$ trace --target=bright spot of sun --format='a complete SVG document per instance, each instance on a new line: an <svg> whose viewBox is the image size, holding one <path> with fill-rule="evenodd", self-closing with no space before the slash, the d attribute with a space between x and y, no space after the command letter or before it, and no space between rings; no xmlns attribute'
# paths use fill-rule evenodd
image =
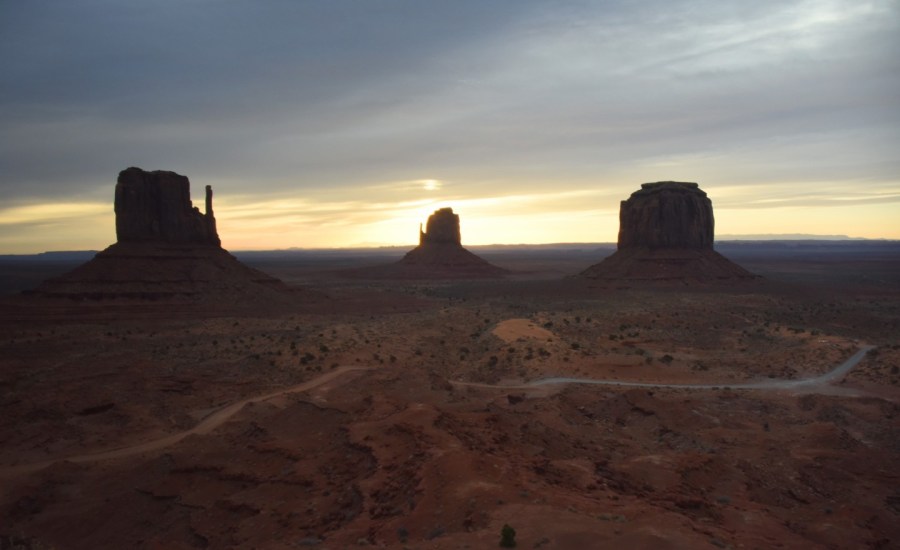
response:
<svg viewBox="0 0 900 550"><path fill-rule="evenodd" d="M434 191L440 189L441 185L440 181L432 179L425 180L421 180L422 185L424 190L429 191Z"/></svg>

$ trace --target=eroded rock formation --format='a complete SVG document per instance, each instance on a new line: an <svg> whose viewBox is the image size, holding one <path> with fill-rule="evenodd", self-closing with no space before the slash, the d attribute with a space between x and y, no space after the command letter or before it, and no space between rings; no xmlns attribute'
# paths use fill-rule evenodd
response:
<svg viewBox="0 0 900 550"><path fill-rule="evenodd" d="M134 166L119 173L115 191L116 234L118 242L156 242L206 244L220 246L212 205L212 187L206 185L205 214L193 206L190 196L190 184L188 178L171 171L145 171Z"/></svg>
<svg viewBox="0 0 900 550"><path fill-rule="evenodd" d="M466 249L462 246L459 216L450 207L439 209L429 216L423 233L420 225L420 244L405 255L398 264L404 274L411 277L436 278L474 278L495 277L504 274L506 270L493 265Z"/></svg>
<svg viewBox="0 0 900 550"><path fill-rule="evenodd" d="M419 245L440 244L453 244L461 246L461 237L459 216L453 212L452 208L447 207L437 210L428 218L425 232L423 232L420 224L420 232Z"/></svg>
<svg viewBox="0 0 900 550"><path fill-rule="evenodd" d="M254 303L267 300L283 302L283 292L287 290L281 281L244 265L221 247L212 207L212 189L207 185L204 214L192 205L188 178L169 171L146 171L132 167L120 172L115 189L115 204L117 242L99 253L91 260L66 274L44 282L33 292L40 295L84 299L111 299L166 300L170 299L211 300L221 303L237 304L241 302Z"/></svg>
<svg viewBox="0 0 900 550"><path fill-rule="evenodd" d="M391 264L355 271L354 276L369 278L425 279L493 278L506 274L507 270L493 265L468 250L462 246L459 216L453 212L452 208L442 208L435 211L427 220L424 231L419 226L419 245L408 253L398 262Z"/></svg>
<svg viewBox="0 0 900 550"><path fill-rule="evenodd" d="M618 249L639 248L659 249L663 248L706 249L713 250L714 221L711 201L696 183L666 181L642 184L641 189L622 202L620 208L620 227L618 241Z"/></svg>
<svg viewBox="0 0 900 550"><path fill-rule="evenodd" d="M597 279L620 280L688 280L751 279L756 277L713 250L714 234L714 219L711 201L696 183L666 181L645 184L620 205L620 226L617 252L586 270L580 276Z"/></svg>

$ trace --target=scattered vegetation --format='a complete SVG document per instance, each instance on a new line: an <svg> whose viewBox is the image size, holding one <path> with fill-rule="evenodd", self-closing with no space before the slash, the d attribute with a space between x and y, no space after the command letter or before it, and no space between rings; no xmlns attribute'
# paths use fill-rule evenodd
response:
<svg viewBox="0 0 900 550"><path fill-rule="evenodd" d="M517 544L515 540L516 532L512 527L505 523L501 530L501 537L499 546L505 548L511 548L516 547Z"/></svg>

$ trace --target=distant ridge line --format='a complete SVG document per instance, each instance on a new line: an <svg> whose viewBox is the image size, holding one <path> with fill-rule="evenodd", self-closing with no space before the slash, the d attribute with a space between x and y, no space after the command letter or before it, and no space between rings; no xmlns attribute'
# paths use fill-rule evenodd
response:
<svg viewBox="0 0 900 550"><path fill-rule="evenodd" d="M875 244L900 243L900 239L874 238L796 234L797 235L720 235L715 238L715 244L761 242L784 243L796 242L837 243ZM382 245L335 247L293 247L273 249L232 249L231 254L278 253L331 252L336 253L358 251L384 252L408 250L413 244L404 245ZM466 245L470 248L484 250L489 249L505 250L524 249L573 249L589 247L616 248L616 242L563 242L561 243L542 243L532 244L526 243L506 244ZM0 260L30 259L63 260L89 258L96 254L97 250L56 250L33 253L0 254Z"/></svg>
<svg viewBox="0 0 900 550"><path fill-rule="evenodd" d="M841 241L846 240L855 241L878 240L890 240L888 239L872 239L861 237L852 237L845 235L827 235L805 234L797 233L799 234L722 234L717 236L716 240L761 240L765 241L778 240L812 240Z"/></svg>

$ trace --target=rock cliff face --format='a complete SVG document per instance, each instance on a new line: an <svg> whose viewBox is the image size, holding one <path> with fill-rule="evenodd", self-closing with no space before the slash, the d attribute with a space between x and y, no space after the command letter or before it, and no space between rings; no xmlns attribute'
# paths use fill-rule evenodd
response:
<svg viewBox="0 0 900 550"><path fill-rule="evenodd" d="M627 200L621 203L620 212L620 228L617 247L621 250L632 248L713 250L714 221L711 201L696 183L674 182L646 183Z"/></svg>
<svg viewBox="0 0 900 550"><path fill-rule="evenodd" d="M508 271L493 265L461 246L461 236L459 216L453 212L452 208L441 208L429 216L424 231L419 227L419 245L404 256L399 262L355 271L353 277L388 279L470 279L502 277Z"/></svg>
<svg viewBox="0 0 900 550"><path fill-rule="evenodd" d="M443 208L435 211L428 219L425 232L423 232L420 225L420 237L419 241L420 245L437 244L450 244L461 245L461 237L459 216L453 213L452 208Z"/></svg>
<svg viewBox="0 0 900 550"><path fill-rule="evenodd" d="M206 186L205 214L193 207L190 197L190 184L187 177L168 171L147 171L132 167L120 172L115 189L116 230L118 242L158 242L203 244L220 246L212 205L212 186Z"/></svg>
<svg viewBox="0 0 900 550"><path fill-rule="evenodd" d="M617 252L582 272L583 277L609 280L706 281L728 279L754 279L753 275L713 250L714 232L714 219L711 201L696 183L666 181L645 184L620 205L620 226Z"/></svg>
<svg viewBox="0 0 900 550"><path fill-rule="evenodd" d="M207 185L205 214L191 204L188 178L169 171L146 172L138 168L128 168L119 174L115 190L115 205L117 242L98 254L91 260L65 275L45 281L33 292L38 295L76 299L117 300L184 300L236 304L241 303L284 302L284 293L288 290L282 282L264 273L244 265L221 247L212 208L212 189Z"/></svg>

